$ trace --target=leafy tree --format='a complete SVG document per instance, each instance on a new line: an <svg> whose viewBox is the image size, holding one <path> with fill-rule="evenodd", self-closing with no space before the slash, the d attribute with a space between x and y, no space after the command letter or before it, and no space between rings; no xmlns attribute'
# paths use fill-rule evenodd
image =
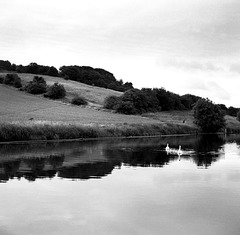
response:
<svg viewBox="0 0 240 235"><path fill-rule="evenodd" d="M80 77L79 71L77 67L78 66L63 66L59 68L60 72L60 76L65 77L67 76L70 80L79 81L79 75Z"/></svg>
<svg viewBox="0 0 240 235"><path fill-rule="evenodd" d="M198 127L200 127L203 132L216 132L225 127L225 124L224 113L220 108L219 106L214 104L208 99L199 99L194 107L194 116L195 122Z"/></svg>
<svg viewBox="0 0 240 235"><path fill-rule="evenodd" d="M16 71L17 66L15 65L17 64L11 64L11 69L10 70L12 71Z"/></svg>
<svg viewBox="0 0 240 235"><path fill-rule="evenodd" d="M5 70L10 71L11 69L11 63L8 61L0 60L0 70Z"/></svg>
<svg viewBox="0 0 240 235"><path fill-rule="evenodd" d="M218 104L218 105L220 108L224 113L226 116L228 108L223 104Z"/></svg>
<svg viewBox="0 0 240 235"><path fill-rule="evenodd" d="M133 84L130 82L125 82L123 85L124 91L126 91L130 89L133 89Z"/></svg>
<svg viewBox="0 0 240 235"><path fill-rule="evenodd" d="M38 74L39 73L39 69L40 67L37 63L33 62L29 64L26 69L27 70L27 74L28 73Z"/></svg>
<svg viewBox="0 0 240 235"><path fill-rule="evenodd" d="M237 113L239 109L234 107L230 106L227 111L227 113L228 115L236 117L237 115Z"/></svg>
<svg viewBox="0 0 240 235"><path fill-rule="evenodd" d="M46 73L46 74L50 76L54 76L57 77L58 75L58 70L53 66L49 67L48 68L48 69Z"/></svg>
<svg viewBox="0 0 240 235"><path fill-rule="evenodd" d="M143 114L141 113L147 112L148 108L148 103L146 95L140 90L136 89L132 89L127 91L121 96L121 100L125 102L129 102L132 103L133 106L136 113Z"/></svg>
<svg viewBox="0 0 240 235"><path fill-rule="evenodd" d="M196 103L201 97L189 94L185 94L185 95L180 96L180 100L182 105L184 106L186 110L191 110Z"/></svg>
<svg viewBox="0 0 240 235"><path fill-rule="evenodd" d="M148 88L142 88L141 90L143 93L146 99L147 107L147 111L150 112L156 112L161 110L161 105L160 107L159 102L156 96L156 94L152 89Z"/></svg>
<svg viewBox="0 0 240 235"><path fill-rule="evenodd" d="M174 108L174 99L171 92L167 91L163 88L157 89L155 87L154 91L156 92L156 96L162 109L162 111L166 111L173 110Z"/></svg>

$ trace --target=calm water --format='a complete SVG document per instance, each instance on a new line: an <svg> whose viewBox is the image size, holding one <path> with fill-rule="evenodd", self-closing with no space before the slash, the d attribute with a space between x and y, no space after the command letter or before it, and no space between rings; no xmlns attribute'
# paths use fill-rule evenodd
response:
<svg viewBox="0 0 240 235"><path fill-rule="evenodd" d="M18 235L37 234L147 234L218 234L240 234L240 136L213 136L191 137L182 137L154 138L119 140L95 141L90 142L47 144L26 146L10 145L0 145L0 234L14 234ZM181 145L184 152L182 156L174 155L167 155L164 149L167 143L174 149Z"/></svg>

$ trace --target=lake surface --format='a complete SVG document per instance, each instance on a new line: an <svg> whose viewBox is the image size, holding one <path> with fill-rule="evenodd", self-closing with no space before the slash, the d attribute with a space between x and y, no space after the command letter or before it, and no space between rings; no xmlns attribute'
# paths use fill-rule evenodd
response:
<svg viewBox="0 0 240 235"><path fill-rule="evenodd" d="M139 234L207 234L228 235L240 233L240 136L195 136L155 138L129 139L47 144L23 145L0 145L0 234L8 235L47 234ZM165 148L167 142L171 148L177 149L180 144L184 152L181 156L166 153Z"/></svg>

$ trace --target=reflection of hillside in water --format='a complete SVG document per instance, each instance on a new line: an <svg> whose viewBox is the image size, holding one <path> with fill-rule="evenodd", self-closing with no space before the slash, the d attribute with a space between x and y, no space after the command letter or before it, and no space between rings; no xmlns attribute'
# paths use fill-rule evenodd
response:
<svg viewBox="0 0 240 235"><path fill-rule="evenodd" d="M209 167L211 164L219 159L219 151L224 143L224 139L217 136L208 136L200 137L186 136L184 137L176 137L140 139L130 139L102 141L49 144L33 145L29 146L17 145L6 145L0 146L0 178L1 182L5 182L13 178L24 178L32 182L37 178L54 178L56 175L62 178L79 179L100 178L109 174L117 167L119 168L123 165L137 167L162 167L169 164L170 162L178 159L178 155L167 155L164 149L167 143L176 149L180 144L184 150L194 150L194 154L190 156L181 156L182 158L191 159L199 167Z"/></svg>

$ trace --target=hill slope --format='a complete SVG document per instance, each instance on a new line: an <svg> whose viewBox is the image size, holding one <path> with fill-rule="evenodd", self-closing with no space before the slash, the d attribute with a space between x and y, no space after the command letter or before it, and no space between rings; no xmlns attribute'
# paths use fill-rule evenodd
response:
<svg viewBox="0 0 240 235"><path fill-rule="evenodd" d="M66 104L60 101L56 101L45 98L41 96L37 96L33 95L23 92L11 87L0 84L0 122L30 122L29 119L33 117L33 122L42 122L46 121L55 122L63 122L77 124L100 124L107 125L105 124L140 123L153 123L160 122L151 119L138 116L130 116L118 114L107 111L100 110L96 110L90 107L82 107Z"/></svg>
<svg viewBox="0 0 240 235"><path fill-rule="evenodd" d="M47 85L51 85L56 82L63 84L67 92L67 94L66 99L71 100L75 94L77 94L86 98L89 103L90 101L90 105L95 106L102 106L106 97L112 95L119 96L123 94L124 93L120 92L109 89L92 86L86 84L73 81L69 80L65 80L62 78L43 75L38 75L44 78L47 84ZM33 77L37 75L34 74L20 73L17 75L21 78L23 85L30 81L32 81ZM4 76L8 73L0 73L0 75Z"/></svg>

